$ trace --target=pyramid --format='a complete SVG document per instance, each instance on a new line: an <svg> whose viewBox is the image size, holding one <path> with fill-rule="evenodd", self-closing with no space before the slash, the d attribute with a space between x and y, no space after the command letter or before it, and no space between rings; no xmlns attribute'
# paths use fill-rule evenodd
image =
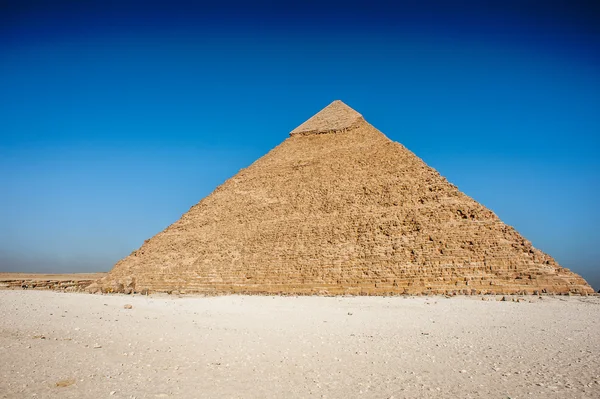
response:
<svg viewBox="0 0 600 399"><path fill-rule="evenodd" d="M357 112L340 101L335 101L292 131L287 139L260 159L228 180L163 231L145 241L141 247L117 263L109 274L90 288L107 292L166 292L294 294L355 294L359 295L430 294L593 293L592 288L580 276L558 265L554 259L534 247L513 228L503 223L494 213L463 193L401 144L392 141L371 125Z"/></svg>

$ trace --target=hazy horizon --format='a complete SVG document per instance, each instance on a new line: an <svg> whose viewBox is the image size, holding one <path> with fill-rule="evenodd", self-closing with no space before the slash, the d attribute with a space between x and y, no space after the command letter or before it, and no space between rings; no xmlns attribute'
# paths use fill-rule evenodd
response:
<svg viewBox="0 0 600 399"><path fill-rule="evenodd" d="M286 139L290 131L336 98L346 102L391 139L400 142L470 196L488 208L562 265L583 276L596 290L600 289L600 213L597 206L600 188L600 13L592 1L558 1L547 4L528 0L496 2L406 2L401 5L372 4L366 9L351 2L296 5L228 2L210 6L179 2L164 3L125 1L119 3L11 1L0 6L0 188L0 271L60 273L110 270L115 263L170 224L226 180Z"/></svg>

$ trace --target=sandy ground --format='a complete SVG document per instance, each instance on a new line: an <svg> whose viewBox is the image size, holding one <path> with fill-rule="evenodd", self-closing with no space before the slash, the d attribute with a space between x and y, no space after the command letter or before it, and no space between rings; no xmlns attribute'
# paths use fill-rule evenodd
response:
<svg viewBox="0 0 600 399"><path fill-rule="evenodd" d="M246 296L188 297L69 294L46 291L0 291L0 398L164 398L168 397L187 398L357 398L600 398L600 297L559 297L529 298L522 303L486 301L476 297L333 297L250 297Z"/></svg>

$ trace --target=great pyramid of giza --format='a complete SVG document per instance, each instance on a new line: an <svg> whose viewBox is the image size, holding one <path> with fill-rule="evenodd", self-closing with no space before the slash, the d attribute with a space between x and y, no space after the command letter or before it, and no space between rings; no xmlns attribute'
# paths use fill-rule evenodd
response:
<svg viewBox="0 0 600 399"><path fill-rule="evenodd" d="M145 241L141 247L117 263L109 274L90 288L113 292L165 292L319 294L362 294L369 295L400 294L571 293L590 294L594 292L584 279L558 264L549 256L534 247L513 228L503 223L494 213L463 193L401 144L392 141L371 125L357 112L340 101L335 101L291 132L289 137L267 154L228 180L163 231Z"/></svg>

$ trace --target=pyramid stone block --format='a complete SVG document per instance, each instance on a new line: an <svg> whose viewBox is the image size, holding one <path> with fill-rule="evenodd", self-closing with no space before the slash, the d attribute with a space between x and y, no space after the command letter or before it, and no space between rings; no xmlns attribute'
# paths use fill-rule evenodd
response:
<svg viewBox="0 0 600 399"><path fill-rule="evenodd" d="M358 113L340 101L335 101L292 131L287 139L260 159L228 180L172 224L115 265L112 271L91 288L107 291L168 292L292 294L361 294L365 295L416 294L534 293L538 292L592 294L593 290L581 277L556 263L554 259L534 247L513 228L503 223L494 213L463 193L401 144L393 142L371 125Z"/></svg>

